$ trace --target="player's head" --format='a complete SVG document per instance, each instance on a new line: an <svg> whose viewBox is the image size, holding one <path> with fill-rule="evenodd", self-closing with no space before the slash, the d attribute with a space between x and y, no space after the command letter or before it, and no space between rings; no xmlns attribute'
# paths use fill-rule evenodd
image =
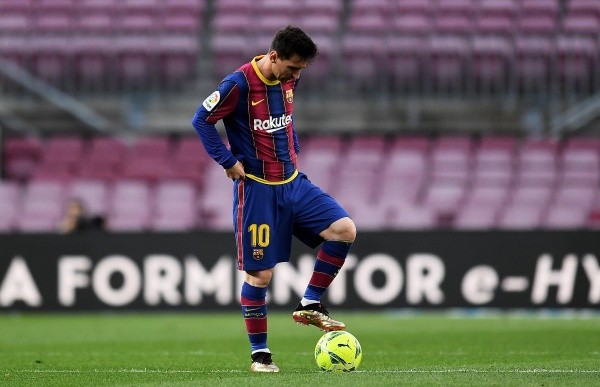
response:
<svg viewBox="0 0 600 387"><path fill-rule="evenodd" d="M308 35L299 28L291 26L289 26L277 32L272 42L268 55L272 65L272 70L277 79L284 82L293 78L298 78L302 69L307 67L310 62L317 56L318 52L317 46Z"/></svg>

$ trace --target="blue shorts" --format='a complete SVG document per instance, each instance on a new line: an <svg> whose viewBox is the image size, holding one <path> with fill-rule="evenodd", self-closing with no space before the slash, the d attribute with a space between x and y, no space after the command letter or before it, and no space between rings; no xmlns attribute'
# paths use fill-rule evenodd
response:
<svg viewBox="0 0 600 387"><path fill-rule="evenodd" d="M260 182L250 178L235 181L234 187L233 218L237 249L238 269L246 271L271 269L279 262L289 262L291 251L292 235L313 249L325 240L318 235L337 220L349 215L332 197L310 182L305 174L299 173L293 180L282 184Z"/></svg>

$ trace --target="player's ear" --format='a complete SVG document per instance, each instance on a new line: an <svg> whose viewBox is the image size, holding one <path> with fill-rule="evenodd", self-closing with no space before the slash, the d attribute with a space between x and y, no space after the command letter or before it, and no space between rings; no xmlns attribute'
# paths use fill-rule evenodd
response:
<svg viewBox="0 0 600 387"><path fill-rule="evenodd" d="M277 52L275 50L271 50L268 55L271 62L271 63L275 63L277 59Z"/></svg>

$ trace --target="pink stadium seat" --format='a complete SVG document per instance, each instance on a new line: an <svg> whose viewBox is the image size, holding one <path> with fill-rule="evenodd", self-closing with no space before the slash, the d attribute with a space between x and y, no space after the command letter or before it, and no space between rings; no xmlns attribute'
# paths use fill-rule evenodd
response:
<svg viewBox="0 0 600 387"><path fill-rule="evenodd" d="M0 233L8 233L14 231L16 226L17 216L17 209L16 205L17 203L5 201L5 202L0 201Z"/></svg>
<svg viewBox="0 0 600 387"><path fill-rule="evenodd" d="M57 231L58 223L56 219L52 217L44 217L37 214L20 214L17 218L15 227L17 231L31 233L52 233Z"/></svg>
<svg viewBox="0 0 600 387"><path fill-rule="evenodd" d="M597 1L593 0L570 0L567 4L567 13L575 15L588 15L592 14L593 15L600 16L600 5Z"/></svg>
<svg viewBox="0 0 600 387"><path fill-rule="evenodd" d="M386 22L385 28L386 29L380 32L385 32L389 28L391 29L392 35L398 36L399 34L402 36L426 36L431 28L432 20L428 15L420 14L407 14L397 16Z"/></svg>
<svg viewBox="0 0 600 387"><path fill-rule="evenodd" d="M477 8L475 0L439 0L437 6L437 14L453 14L471 16Z"/></svg>
<svg viewBox="0 0 600 387"><path fill-rule="evenodd" d="M326 15L338 17L341 15L343 8L343 2L340 0L303 0L303 14L314 15Z"/></svg>
<svg viewBox="0 0 600 387"><path fill-rule="evenodd" d="M567 15L563 20L563 31L568 34L597 36L600 31L600 20L597 15L591 14L580 14L576 15Z"/></svg>
<svg viewBox="0 0 600 387"><path fill-rule="evenodd" d="M0 8L0 36L5 35L12 35L25 34L33 28L31 19L24 12L18 11L20 12L2 11Z"/></svg>
<svg viewBox="0 0 600 387"><path fill-rule="evenodd" d="M398 15L409 13L413 13L432 14L435 10L435 2L432 0L407 0L403 1L393 1L389 4L390 12L396 13Z"/></svg>
<svg viewBox="0 0 600 387"><path fill-rule="evenodd" d="M27 180L31 175L42 154L42 145L38 138L20 137L10 137L5 140L3 155L3 168L7 178L22 181Z"/></svg>
<svg viewBox="0 0 600 387"><path fill-rule="evenodd" d="M551 229L580 229L585 227L588 217L588 209L578 205L556 205L550 207L543 221L543 227Z"/></svg>
<svg viewBox="0 0 600 387"><path fill-rule="evenodd" d="M251 53L248 46L246 37L235 34L229 34L225 35L221 34L215 34L212 38L211 43L214 53L216 62L220 64L214 68L215 76L222 77L234 71L243 63L249 61L256 53Z"/></svg>
<svg viewBox="0 0 600 387"><path fill-rule="evenodd" d="M337 16L333 15L323 14L309 14L301 16L298 25L311 36L318 35L316 34L335 35L339 31L340 25L340 20ZM317 43L318 47L320 45Z"/></svg>
<svg viewBox="0 0 600 387"><path fill-rule="evenodd" d="M155 136L153 137L140 137L133 145L130 150L129 155L131 158L143 157L161 159L165 159L170 156L171 148L171 143L167 136Z"/></svg>
<svg viewBox="0 0 600 387"><path fill-rule="evenodd" d="M493 36L477 36L473 38L473 61L475 79L478 84L480 90L484 92L491 90L501 90L505 87L508 80L507 76L512 58L513 50L511 44L507 39L495 35ZM511 25L509 29L511 33L513 28Z"/></svg>
<svg viewBox="0 0 600 387"><path fill-rule="evenodd" d="M23 189L22 185L16 181L12 180L0 180L0 202L15 204L20 197Z"/></svg>
<svg viewBox="0 0 600 387"><path fill-rule="evenodd" d="M256 2L253 0L223 0L215 2L215 9L216 15L248 14L253 12L256 5Z"/></svg>
<svg viewBox="0 0 600 387"><path fill-rule="evenodd" d="M32 8L33 0L3 0L0 4L0 14L2 14L6 11L16 11L29 12Z"/></svg>
<svg viewBox="0 0 600 387"><path fill-rule="evenodd" d="M449 14L439 13L434 20L434 26L436 33L441 34L439 35L449 34L466 35L472 33L474 27L473 20L469 17L465 15L461 14Z"/></svg>
<svg viewBox="0 0 600 387"><path fill-rule="evenodd" d="M104 161L118 163L123 162L129 150L128 146L122 141L114 137L109 137L100 136L94 137L90 140L90 148L88 157L90 161L94 162L99 161Z"/></svg>
<svg viewBox="0 0 600 387"><path fill-rule="evenodd" d="M220 216L223 214L219 214L225 205L231 207L231 202L233 195L233 184L231 180L226 177L222 167L216 163L210 164L209 165L206 171L206 179L212 183L205 186L199 200L199 206L201 211L211 217ZM231 210L229 210L228 215L231 222Z"/></svg>
<svg viewBox="0 0 600 387"><path fill-rule="evenodd" d="M64 196L65 190L65 186L62 182L56 181L32 181L27 184L24 188L23 196L23 200L33 200L40 201L47 200L51 201L58 200Z"/></svg>
<svg viewBox="0 0 600 387"><path fill-rule="evenodd" d="M151 228L153 231L166 232L177 232L188 231L194 229L196 225L195 220L192 214L186 213L187 214L163 215L158 215L153 218L151 222Z"/></svg>
<svg viewBox="0 0 600 387"><path fill-rule="evenodd" d="M558 28L556 20L553 16L534 14L530 15L522 15L518 20L517 25L517 29L521 34L530 35L536 35L550 37L556 32Z"/></svg>
<svg viewBox="0 0 600 387"><path fill-rule="evenodd" d="M389 35L386 44L388 55L388 65L394 88L399 92L406 90L417 90L423 77L423 71L426 56L422 49L426 44L425 38L417 36L405 36Z"/></svg>
<svg viewBox="0 0 600 387"><path fill-rule="evenodd" d="M145 216L141 215L134 215L127 213L129 214L113 214L108 217L106 226L108 231L115 232L139 232L147 230L151 227L148 220Z"/></svg>
<svg viewBox="0 0 600 387"><path fill-rule="evenodd" d="M47 199L42 199L30 197L28 198L24 198L21 205L19 216L46 218L53 219L56 223L61 218L63 207L63 198Z"/></svg>
<svg viewBox="0 0 600 387"><path fill-rule="evenodd" d="M143 157L139 156L137 157L131 157L125 164L122 171L121 176L126 179L138 180L143 180L149 183L154 183L163 178L172 176L171 173L171 166L166 159L154 157Z"/></svg>
<svg viewBox="0 0 600 387"><path fill-rule="evenodd" d="M581 92L589 89L591 78L597 68L598 43L596 39L588 36L576 35L568 36L558 35L556 42L558 74L562 83L563 91L570 92L577 91Z"/></svg>
<svg viewBox="0 0 600 387"><path fill-rule="evenodd" d="M387 14L390 9L390 3L386 0L354 0L351 4L351 9L354 14L363 14L366 12L372 12L382 14ZM413 0L406 0L411 1Z"/></svg>
<svg viewBox="0 0 600 387"><path fill-rule="evenodd" d="M510 17L514 17L519 11L519 5L516 0L480 0L478 12L482 15L500 15Z"/></svg>
<svg viewBox="0 0 600 387"><path fill-rule="evenodd" d="M196 188L192 183L181 181L161 181L157 183L155 190L155 199L159 208L162 203L186 203L195 203L196 199Z"/></svg>
<svg viewBox="0 0 600 387"><path fill-rule="evenodd" d="M538 207L542 208L546 206L552 198L553 190L550 186L518 186L510 193L511 203L519 205L527 205L531 207Z"/></svg>
<svg viewBox="0 0 600 387"><path fill-rule="evenodd" d="M395 207L399 204L415 204L416 200L422 189L424 181L424 176L393 176L382 175L383 178L376 188L374 194L376 202L380 203L389 207Z"/></svg>
<svg viewBox="0 0 600 387"><path fill-rule="evenodd" d="M459 92L465 88L464 84L466 76L466 63L470 60L471 50L469 40L463 37L454 35L439 36L435 35L429 38L428 44L425 48L428 54L428 62L427 69L433 90L439 92L444 93Z"/></svg>
<svg viewBox="0 0 600 387"><path fill-rule="evenodd" d="M542 217L545 208L523 204L512 204L508 206L500 213L498 221L498 228L503 229L525 230L530 229L536 229L541 227Z"/></svg>
<svg viewBox="0 0 600 387"><path fill-rule="evenodd" d="M130 180L124 179L115 182L112 188L112 194L111 201L137 201L148 202L151 198L151 190L150 185L145 182L137 180Z"/></svg>
<svg viewBox="0 0 600 387"><path fill-rule="evenodd" d="M392 214L386 226L390 228L401 230L424 230L431 229L437 226L437 218L435 213L430 209L422 207L405 206L396 209Z"/></svg>
<svg viewBox="0 0 600 387"><path fill-rule="evenodd" d="M539 185L548 186L554 184L557 178L557 167L556 163L559 143L553 140L540 140L530 139L524 141L518 153L517 179L519 184L530 185Z"/></svg>
<svg viewBox="0 0 600 387"><path fill-rule="evenodd" d="M494 186L481 185L477 186L474 186L467 192L465 200L465 205L475 207L487 207L495 209L498 209L507 201L510 190L508 185L498 185Z"/></svg>
<svg viewBox="0 0 600 387"><path fill-rule="evenodd" d="M344 204L350 204L354 202L360 202L366 205L374 203L374 188L377 182L376 177L373 172L356 172L349 169L341 171L338 179L332 193L337 200Z"/></svg>
<svg viewBox="0 0 600 387"><path fill-rule="evenodd" d="M515 36L515 64L514 69L519 87L527 93L537 92L538 93L544 93L547 89L551 71L551 64L555 54L554 47L554 42L551 35L544 36L539 35L533 36ZM524 34L529 32L533 34L535 32L528 30L523 30Z"/></svg>
<svg viewBox="0 0 600 387"><path fill-rule="evenodd" d="M380 13L372 11L366 14L362 13L353 13L348 21L348 33L364 36L380 37L389 31L389 22L387 17Z"/></svg>
<svg viewBox="0 0 600 387"><path fill-rule="evenodd" d="M369 231L380 230L386 227L388 212L388 208L384 206L376 204L367 205L364 203L357 200L349 203L344 203L343 206L357 226L361 231Z"/></svg>
<svg viewBox="0 0 600 387"><path fill-rule="evenodd" d="M598 190L598 186L577 186L563 185L556 190L554 199L553 201L556 206L579 206L587 211L590 210L597 196Z"/></svg>
<svg viewBox="0 0 600 387"><path fill-rule="evenodd" d="M344 161L345 165L344 172L348 172L350 171L358 173L368 172L373 174L380 169L385 157L385 143L383 137L379 136L354 136L348 145L345 151L345 157Z"/></svg>
<svg viewBox="0 0 600 387"><path fill-rule="evenodd" d="M53 137L47 140L43 153L42 162L45 163L64 164L75 167L75 165L82 157L85 150L86 152L86 142L80 137L77 136L73 137Z"/></svg>
<svg viewBox="0 0 600 387"><path fill-rule="evenodd" d="M104 215L108 210L109 189L108 188L107 183L101 180L74 180L71 184L68 190L67 197L70 198L74 198L82 200L88 212L93 215Z"/></svg>
<svg viewBox="0 0 600 387"><path fill-rule="evenodd" d="M487 205L475 204L467 205L460 208L452 224L455 229L471 230L493 229L496 225L496 220L498 209Z"/></svg>
<svg viewBox="0 0 600 387"><path fill-rule="evenodd" d="M424 195L423 206L432 210L440 218L454 217L459 208L463 203L466 192L466 186L459 184L435 184L428 187Z"/></svg>
<svg viewBox="0 0 600 387"><path fill-rule="evenodd" d="M532 15L547 16L555 18L559 11L559 0L521 0L521 13L525 15Z"/></svg>
<svg viewBox="0 0 600 387"><path fill-rule="evenodd" d="M457 183L462 184L466 183L469 178L472 165L472 140L468 137L441 137L435 141L431 153L431 167L432 179L436 182L453 184Z"/></svg>

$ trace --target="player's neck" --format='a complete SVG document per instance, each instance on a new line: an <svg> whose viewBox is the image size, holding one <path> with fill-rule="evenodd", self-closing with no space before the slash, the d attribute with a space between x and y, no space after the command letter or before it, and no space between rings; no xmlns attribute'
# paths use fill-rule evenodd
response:
<svg viewBox="0 0 600 387"><path fill-rule="evenodd" d="M271 63L268 56L266 54L256 61L258 69L265 78L270 81L276 81L277 79L273 72L271 68Z"/></svg>

